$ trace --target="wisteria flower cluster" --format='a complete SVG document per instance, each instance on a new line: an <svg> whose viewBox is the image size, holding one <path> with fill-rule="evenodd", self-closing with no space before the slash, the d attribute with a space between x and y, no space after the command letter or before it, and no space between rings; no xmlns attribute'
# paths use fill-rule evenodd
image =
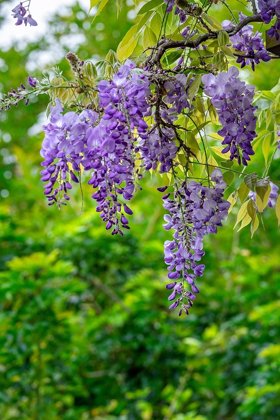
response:
<svg viewBox="0 0 280 420"><path fill-rule="evenodd" d="M211 103L215 106L219 116L219 120L223 127L218 133L224 138L222 144L226 146L221 153L226 153L230 151L230 160L237 159L239 164L243 163L247 167L247 162L254 153L252 146L252 142L256 136L255 130L257 118L255 114L257 107L252 105L254 94L254 86L247 85L238 78L239 72L236 67L231 67L228 72L222 72L215 76L211 74L202 76L202 80L205 86L204 92L211 98Z"/></svg>
<svg viewBox="0 0 280 420"><path fill-rule="evenodd" d="M15 24L16 25L18 26L23 24L24 23L26 27L28 23L31 26L36 26L38 25L36 21L34 20L29 12L29 8L31 0L28 0L21 2L13 9L12 10L12 14L13 18L17 19L17 20ZM27 4L24 6L25 2Z"/></svg>
<svg viewBox="0 0 280 420"><path fill-rule="evenodd" d="M255 68L255 64L259 64L261 60L267 63L271 58L265 47L261 38L262 34L258 31L254 33L252 25L246 25L235 35L230 37L230 41L232 42L232 46L235 50L240 51L244 53L244 55L239 55L236 62L240 64L242 69L246 64L251 66L253 71ZM230 29L234 27L233 23L227 20L222 22L222 25L225 30ZM246 16L240 13L240 21Z"/></svg>
<svg viewBox="0 0 280 420"><path fill-rule="evenodd" d="M272 26L268 32L269 37L275 37L278 41L280 37L278 33L280 29L280 4L279 0L258 0L258 5L261 15L263 21L267 24L269 24L276 15L276 23Z"/></svg>
<svg viewBox="0 0 280 420"><path fill-rule="evenodd" d="M173 290L168 299L170 301L175 301L171 304L170 309L176 308L180 305L179 315L181 315L183 310L187 315L195 296L199 291L195 283L196 277L202 277L205 265L198 263L204 255L203 246L203 240L204 236L210 233L217 233L217 227L222 226L222 222L227 216L230 203L222 198L227 184L224 182L222 173L219 169L215 169L210 176L214 187L204 186L200 183L195 181L183 182L181 186L175 187L174 199L170 198L169 192L163 196L164 206L169 212L164 218L167 223L163 226L167 230L174 229L173 240L165 242L165 261L168 266L168 278L174 281L166 286L167 289ZM161 192L166 188L159 188Z"/></svg>
<svg viewBox="0 0 280 420"><path fill-rule="evenodd" d="M45 137L41 153L45 160L42 165L47 167L41 172L43 181L47 181L45 192L50 204L65 204L65 200L69 200L68 190L72 188L71 182L79 182L77 175L81 173L82 166L87 171L92 171L90 179L88 183L98 190L91 196L98 202L97 209L106 225L106 229L113 229L112 234L122 233L121 227L128 230L128 221L124 214L132 214L132 210L127 205L119 200L120 195L124 200L130 200L134 195L138 181L142 176L135 166L135 154L137 150L142 150L144 161L150 155L143 145L148 137L146 133L148 126L143 117L149 114L149 106L146 100L150 93L149 81L143 73L136 70L133 62L128 60L119 70L112 81L101 81L98 85L100 104L104 112L101 118L93 110L86 110L78 115L74 112L67 112L64 116L60 102L51 110L50 123L44 127ZM136 148L136 131L143 142ZM160 157L163 151L158 151ZM59 186L55 187L58 182Z"/></svg>

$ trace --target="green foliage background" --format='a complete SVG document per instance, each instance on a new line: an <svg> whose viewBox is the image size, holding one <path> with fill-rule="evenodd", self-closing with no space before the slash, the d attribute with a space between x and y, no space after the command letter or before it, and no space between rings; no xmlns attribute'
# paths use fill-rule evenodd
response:
<svg viewBox="0 0 280 420"><path fill-rule="evenodd" d="M280 243L275 212L267 209L264 214L265 230L260 228L251 241L249 230L233 231L235 209L220 234L208 238L204 260L207 268L199 285L201 292L189 317L179 318L168 310L165 286L166 272L163 260L163 241L169 238L162 228L161 194L155 192L160 180L146 176L143 190L133 202L134 215L131 231L122 238L111 237L94 211L92 200L85 198L81 212L81 193L77 190L68 206L60 211L46 206L40 180L40 146L43 136L27 134L47 105L47 97L39 102L34 100L27 108L22 105L0 116L0 192L1 196L0 209L0 416L1 420L90 420L95 419L234 420L238 419L269 420L280 418L280 322L279 263ZM26 80L28 74L24 66L34 50L48 50L51 43L56 42L66 50L61 38L74 30L84 33L87 40L75 50L82 59L104 57L109 49L114 49L132 24L126 15L131 7L124 5L117 21L114 2L109 2L105 11L90 25L92 19L80 13L80 6L76 3L71 16L55 16L49 26L49 34L21 50L16 46L0 53L5 65L0 68L1 91L6 91ZM267 64L261 64L251 79L259 88L268 90L277 83L279 64L273 60ZM271 178L280 179L279 163L276 159L272 165ZM221 8L218 18L230 18L226 8ZM67 72L67 64L65 59L60 68ZM85 185L84 197L90 192ZM261 171L255 164L254 170Z"/></svg>

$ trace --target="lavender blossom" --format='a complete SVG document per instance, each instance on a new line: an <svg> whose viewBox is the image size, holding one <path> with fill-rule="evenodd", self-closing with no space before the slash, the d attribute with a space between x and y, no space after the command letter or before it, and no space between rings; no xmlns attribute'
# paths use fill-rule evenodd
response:
<svg viewBox="0 0 280 420"><path fill-rule="evenodd" d="M203 246L203 236L212 233L217 233L217 227L222 226L222 222L227 216L230 203L222 198L226 184L223 180L222 172L216 168L211 175L211 180L214 185L213 187L207 187L198 182L192 181L188 183L183 182L181 186L177 188L174 194L174 200L170 199L168 194L163 197L164 203L164 208L170 212L163 217L166 222L163 229L167 230L174 229L173 240L164 242L165 263L168 265L168 278L173 281L167 285L166 288L173 291L167 300L177 300L169 307L171 309L181 305L179 316L182 310L188 315L188 309L192 306L192 302L199 291L195 283L196 278L202 276L206 265L198 263L204 255ZM185 282L190 286L185 287ZM182 279L178 284L176 281Z"/></svg>
<svg viewBox="0 0 280 420"><path fill-rule="evenodd" d="M261 37L263 35L259 32L253 32L253 26L249 25L245 25L236 35L230 37L230 41L232 42L232 46L235 50L240 51L244 53L244 57L240 55L236 62L241 64L241 68L245 67L246 64L251 66L253 71L255 67L255 64L259 64L261 60L267 63L271 58L266 50ZM235 26L229 21L225 21L221 23L225 30L233 28ZM239 15L241 21L245 17L241 12Z"/></svg>
<svg viewBox="0 0 280 420"><path fill-rule="evenodd" d="M247 85L238 78L239 72L236 67L232 67L226 72L222 72L215 76L211 74L205 75L201 78L205 86L204 92L211 98L211 103L215 106L219 116L219 120L223 127L218 133L224 137L222 144L226 146L221 153L226 153L230 150L230 160L237 159L239 164L247 165L247 162L254 153L252 146L252 142L256 136L256 122L257 118L255 114L257 107L252 105L254 94L254 86Z"/></svg>

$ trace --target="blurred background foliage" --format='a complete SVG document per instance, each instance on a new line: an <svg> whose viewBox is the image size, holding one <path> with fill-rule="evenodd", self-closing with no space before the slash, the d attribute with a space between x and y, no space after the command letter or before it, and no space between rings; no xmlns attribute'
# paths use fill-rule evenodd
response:
<svg viewBox="0 0 280 420"><path fill-rule="evenodd" d="M280 419L280 321L279 264L280 242L275 213L268 208L264 213L265 229L259 229L252 241L248 229L233 231L236 209L217 236L207 237L204 261L207 268L199 285L201 292L189 317L179 318L168 310L165 286L166 272L163 256L163 243L169 236L162 228L163 213L160 195L155 188L163 181L146 175L143 191L136 196L133 205L134 214L131 231L123 237L111 237L94 211L85 185L83 209L80 190L73 193L70 204L61 210L46 205L39 176L41 132L47 98L34 99L27 109L22 105L0 116L0 192L1 196L0 209L0 416L1 420L90 420L95 419L234 420L238 419L271 420ZM40 69L35 70L41 54L48 54L48 68L55 64L51 52L58 49L62 55L69 50L68 36L83 34L82 42L77 42L74 51L83 59L104 57L109 49L115 49L133 22L132 4L124 4L117 21L115 3L110 1L104 12L93 22L77 2L66 16L54 15L47 34L22 48L16 44L1 51L0 74L1 92L27 81L28 69L33 68L32 76L40 76ZM279 64L273 59L269 64L261 64L250 78L259 88L269 89L278 82ZM280 180L279 165L277 159L272 163L271 178ZM217 18L230 18L226 8L220 7ZM59 67L67 73L66 60L62 60ZM260 172L262 168L256 163L253 168ZM244 8L238 1L238 10Z"/></svg>

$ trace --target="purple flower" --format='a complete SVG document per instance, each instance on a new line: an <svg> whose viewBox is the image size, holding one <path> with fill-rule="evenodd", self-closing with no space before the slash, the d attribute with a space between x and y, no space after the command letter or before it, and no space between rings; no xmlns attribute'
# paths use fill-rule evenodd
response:
<svg viewBox="0 0 280 420"><path fill-rule="evenodd" d="M232 47L236 50L242 52L245 56L241 55L238 57L236 62L241 64L241 68L245 67L245 66L250 64L253 71L255 67L255 64L259 64L261 60L265 62L269 61L271 58L266 50L261 37L263 35L259 32L253 32L253 26L249 25L245 25L236 35L230 37L230 41L233 43ZM221 23L225 30L232 28L234 25L229 21L225 21ZM245 17L241 12L239 15L240 21Z"/></svg>
<svg viewBox="0 0 280 420"><path fill-rule="evenodd" d="M254 87L251 85L247 85L238 78L239 72L236 67L232 67L226 72L222 72L215 76L211 74L203 75L202 80L205 86L205 94L211 97L211 102L216 108L220 123L224 126L218 133L225 138L222 143L225 147L222 151L222 153L230 152L230 160L236 158L239 164L247 165L247 162L254 153L252 146L252 142L256 136L256 122L257 118L255 114L257 107L252 105L254 94Z"/></svg>
<svg viewBox="0 0 280 420"><path fill-rule="evenodd" d="M220 169L215 169L211 175L211 180L214 185L213 187L207 187L195 181L185 182L174 192L174 199L170 199L169 197L163 198L164 204L164 208L170 212L163 217L166 223L163 227L167 230L173 229L175 232L171 241L166 241L164 245L165 262L168 266L168 279L177 280L181 277L190 285L192 292L181 282L180 283L174 282L167 284L166 289L174 289L168 299L173 301L178 293L181 297L175 301L181 303L182 310L189 309L195 297L194 293L199 293L199 290L195 284L196 277L202 277L205 265L198 263L204 255L203 246L203 236L212 233L217 233L217 226L222 226L222 222L227 216L230 203L223 199L223 194L227 185L224 181ZM186 300L189 306L184 308ZM171 309L177 306L170 306Z"/></svg>
<svg viewBox="0 0 280 420"><path fill-rule="evenodd" d="M18 26L20 25L23 23L24 23L26 27L28 23L31 26L36 26L38 25L36 21L32 18L31 14L26 15L29 10L30 2L30 0L28 0L24 3L28 2L27 6L23 7L23 2L20 2L12 11L12 17L16 19L17 19L16 24L14 24Z"/></svg>
<svg viewBox="0 0 280 420"><path fill-rule="evenodd" d="M36 83L37 83L35 78L32 78L30 75L28 78L28 82L31 87L36 87Z"/></svg>

